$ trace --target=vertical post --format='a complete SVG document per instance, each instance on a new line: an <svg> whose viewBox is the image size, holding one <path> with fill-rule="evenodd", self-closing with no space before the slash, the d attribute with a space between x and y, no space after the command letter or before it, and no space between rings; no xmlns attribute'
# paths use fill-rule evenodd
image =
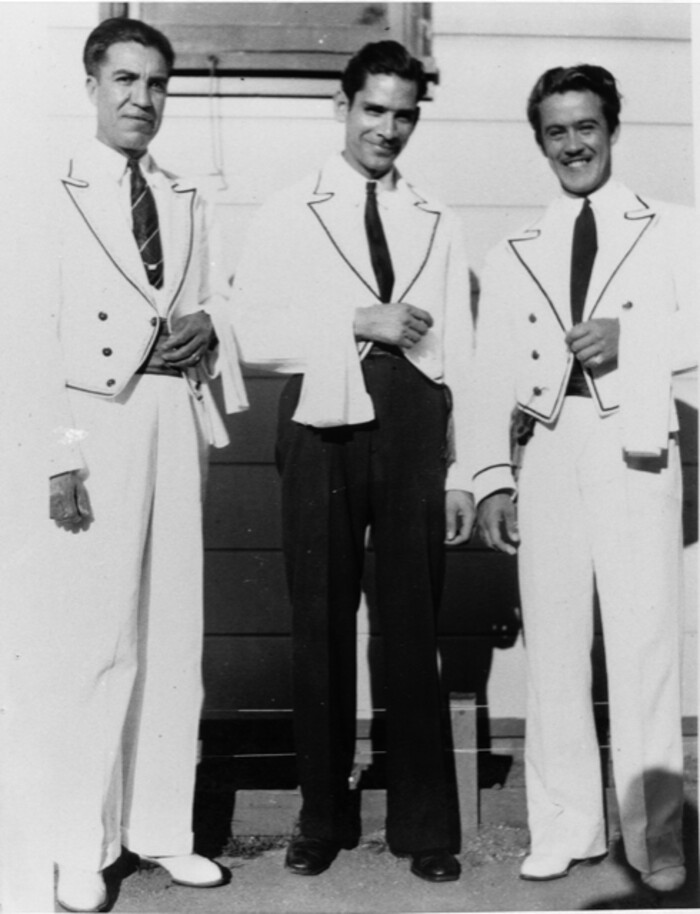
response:
<svg viewBox="0 0 700 914"><path fill-rule="evenodd" d="M454 693L450 693L450 712L456 777L458 793L461 830L463 835L476 829L479 824L479 802L476 709L476 699L473 693Z"/></svg>

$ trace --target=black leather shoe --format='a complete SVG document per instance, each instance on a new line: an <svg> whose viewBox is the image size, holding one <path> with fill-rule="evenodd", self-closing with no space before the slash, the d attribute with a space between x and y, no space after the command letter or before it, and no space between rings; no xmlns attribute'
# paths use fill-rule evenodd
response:
<svg viewBox="0 0 700 914"><path fill-rule="evenodd" d="M454 855L444 850L435 851L426 851L412 855L411 873L423 879L432 882L443 882L459 880L461 872L461 865Z"/></svg>
<svg viewBox="0 0 700 914"><path fill-rule="evenodd" d="M339 846L334 842L323 839L306 837L302 835L293 839L287 850L285 861L285 866L293 873L306 876L315 876L327 870L335 859L339 851Z"/></svg>

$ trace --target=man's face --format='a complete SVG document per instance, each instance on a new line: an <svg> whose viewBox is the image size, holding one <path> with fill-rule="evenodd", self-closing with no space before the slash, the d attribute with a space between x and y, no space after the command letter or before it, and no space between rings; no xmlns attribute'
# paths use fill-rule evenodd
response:
<svg viewBox="0 0 700 914"><path fill-rule="evenodd" d="M553 94L540 103L541 137L544 152L563 189L567 194L580 197L589 195L602 186L610 178L612 166L611 146L617 141L619 128L611 135L604 115L601 98L590 90Z"/></svg>
<svg viewBox="0 0 700 914"><path fill-rule="evenodd" d="M97 138L110 147L128 156L142 154L159 130L164 110L169 75L167 64L160 51L153 47L147 47L135 42L120 42L110 46L101 65L97 76L87 76L87 93L97 110Z"/></svg>
<svg viewBox="0 0 700 914"><path fill-rule="evenodd" d="M351 105L342 91L337 95L335 101L336 118L345 124L345 145L344 156L351 166L368 179L378 179L391 170L396 159L406 145L417 123L419 112L417 101L417 85L392 74L368 74L363 88L356 93Z"/></svg>

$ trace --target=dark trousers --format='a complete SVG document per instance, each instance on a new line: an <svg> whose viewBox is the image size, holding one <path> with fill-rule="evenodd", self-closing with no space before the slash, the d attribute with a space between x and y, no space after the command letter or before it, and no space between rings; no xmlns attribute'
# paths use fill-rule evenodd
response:
<svg viewBox="0 0 700 914"><path fill-rule="evenodd" d="M356 614L360 598L367 527L371 528L376 561L376 601L384 640L387 729L387 843L396 854L449 847L455 806L444 748L444 721L437 664L435 623L444 574L444 489L448 391L427 379L404 358L383 355L367 357L363 364L365 382L375 408L376 420L362 426L316 429L291 421L301 385L301 377L291 378L281 397L278 434L278 464L281 472L284 547L293 613L293 689L296 749L303 802L300 825L303 835L328 839L351 848L359 839L359 824L347 783L354 759L356 718Z"/></svg>

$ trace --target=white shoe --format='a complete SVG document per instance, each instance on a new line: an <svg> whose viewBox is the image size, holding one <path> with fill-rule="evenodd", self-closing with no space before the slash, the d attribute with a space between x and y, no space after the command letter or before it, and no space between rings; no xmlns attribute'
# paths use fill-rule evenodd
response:
<svg viewBox="0 0 700 914"><path fill-rule="evenodd" d="M191 887L203 888L210 887L217 887L225 884L226 880L224 871L218 864L198 854L189 854L191 855L153 857L141 855L143 859L162 867L167 870L176 884Z"/></svg>
<svg viewBox="0 0 700 914"><path fill-rule="evenodd" d="M546 881L566 877L573 866L578 864L593 865L603 861L605 854L588 858L571 858L564 855L531 853L524 860L520 870L520 878L529 881Z"/></svg>
<svg viewBox="0 0 700 914"><path fill-rule="evenodd" d="M86 912L103 911L107 904L107 893L102 873L71 867L59 866L59 871L56 894L58 903L66 910L72 912Z"/></svg>
<svg viewBox="0 0 700 914"><path fill-rule="evenodd" d="M525 880L544 881L565 877L573 862L572 858L560 855L540 854L531 854L526 857L521 866L520 873L520 878Z"/></svg>
<svg viewBox="0 0 700 914"><path fill-rule="evenodd" d="M646 886L659 893L668 893L678 891L684 884L686 880L686 872L685 867L681 865L669 866L651 873L641 873L641 880Z"/></svg>

